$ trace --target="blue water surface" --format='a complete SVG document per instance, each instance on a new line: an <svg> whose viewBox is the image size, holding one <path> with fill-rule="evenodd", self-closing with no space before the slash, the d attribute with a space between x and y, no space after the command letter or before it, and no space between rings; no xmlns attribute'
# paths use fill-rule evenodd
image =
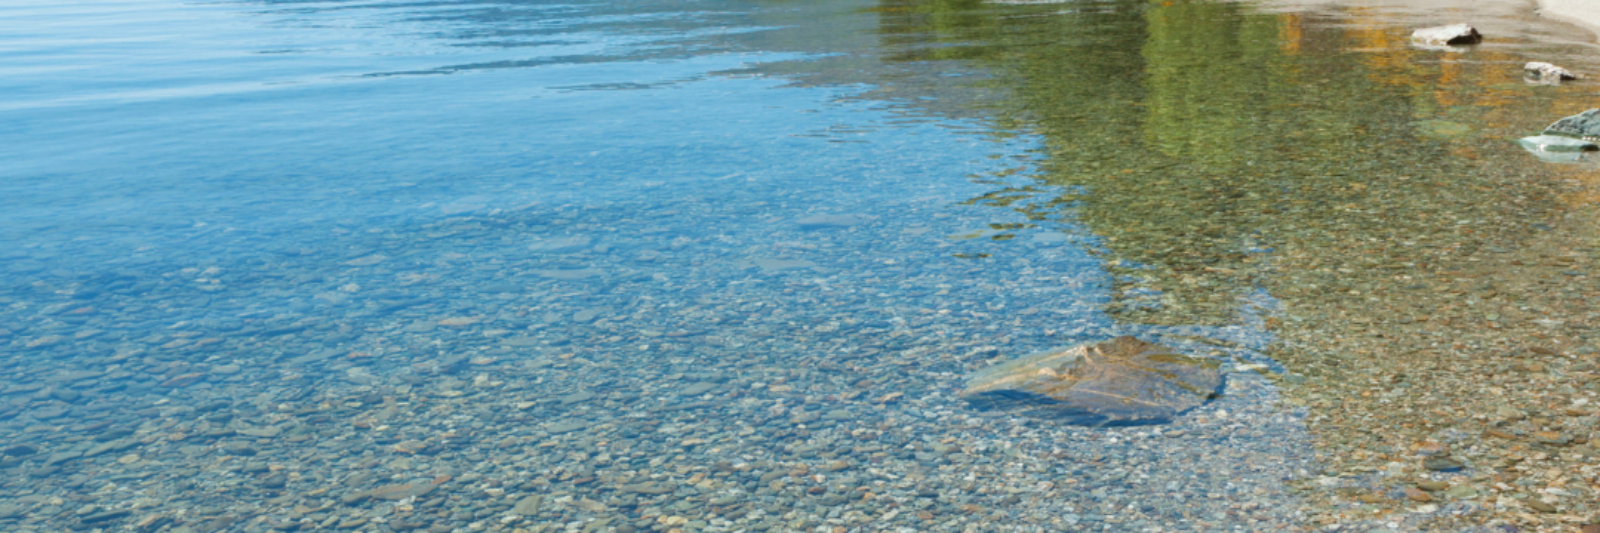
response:
<svg viewBox="0 0 1600 533"><path fill-rule="evenodd" d="M1015 184L1037 139L908 104L922 99L865 97L879 85L801 83L754 67L851 55L874 61L873 14L853 3L667 2L177 2L135 0L0 6L0 272L4 467L16 472L0 499L0 524L35 532L142 522L146 531L211 530L646 530L911 530L1210 529L1226 524L1287 523L1291 510L1249 516L1225 511L1242 500L1290 501L1280 482L1310 461L1296 417L1269 407L1276 393L1253 373L1234 374L1226 397L1185 422L1194 440L1159 439L1162 429L1079 428L973 411L954 397L969 370L1038 349L1122 334L1166 335L1194 353L1256 361L1267 337L1249 323L1224 328L1121 326L1101 313L1111 279L1093 253L1099 240L1064 219L1036 219L963 201ZM1226 340L1221 345L1184 344L1193 336Z"/></svg>

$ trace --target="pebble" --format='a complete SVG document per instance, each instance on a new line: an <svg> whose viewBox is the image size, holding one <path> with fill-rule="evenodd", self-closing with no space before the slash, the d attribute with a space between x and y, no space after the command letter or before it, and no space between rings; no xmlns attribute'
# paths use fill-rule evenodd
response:
<svg viewBox="0 0 1600 533"><path fill-rule="evenodd" d="M523 516L536 516L542 506L544 497L540 495L529 495L518 500L511 510L512 513Z"/></svg>
<svg viewBox="0 0 1600 533"><path fill-rule="evenodd" d="M678 393L685 396L697 396L711 391L717 388L719 384L710 382L699 382L684 386Z"/></svg>
<svg viewBox="0 0 1600 533"><path fill-rule="evenodd" d="M1452 472L1462 470L1465 465L1461 462L1449 457L1437 456L1424 459L1423 464L1424 468L1431 471L1446 472Z"/></svg>
<svg viewBox="0 0 1600 533"><path fill-rule="evenodd" d="M566 422L553 424L544 428L547 432L553 435L559 435L581 430L588 427L588 423L583 421L570 421Z"/></svg>
<svg viewBox="0 0 1600 533"><path fill-rule="evenodd" d="M60 464L80 457L83 453L75 451L64 451L50 454L48 458L43 462L44 466L51 466Z"/></svg>

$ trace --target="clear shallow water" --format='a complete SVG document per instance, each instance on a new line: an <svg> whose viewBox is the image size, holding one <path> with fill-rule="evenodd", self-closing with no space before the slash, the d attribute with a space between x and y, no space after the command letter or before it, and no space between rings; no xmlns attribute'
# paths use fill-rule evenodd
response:
<svg viewBox="0 0 1600 533"><path fill-rule="evenodd" d="M1024 50L1035 29L969 33L1017 14L972 6L640 2L611 4L329 2L249 3L108 2L0 8L0 129L1 341L5 481L0 520L19 530L137 526L144 530L756 530L1283 530L1298 519L1284 480L1316 470L1297 413L1275 407L1276 391L1252 371L1231 372L1225 397L1166 428L1079 428L971 410L953 396L971 369L1047 347L1132 333L1235 362L1268 364L1262 318L1275 312L1275 300L1250 282L1220 282L1224 311L1178 319L1130 320L1124 310L1163 309L1160 289L1135 287L1151 258L1127 255L1101 236L1130 237L1079 204L1084 183L1034 178L1061 138L1018 127L1014 104L1050 94L1014 83L1017 61L994 62L987 51ZM1140 16L1122 4L1103 4L1078 47L1098 47ZM1263 252L1232 238L1227 260ZM1082 154L1106 161L1116 150L1088 143Z"/></svg>

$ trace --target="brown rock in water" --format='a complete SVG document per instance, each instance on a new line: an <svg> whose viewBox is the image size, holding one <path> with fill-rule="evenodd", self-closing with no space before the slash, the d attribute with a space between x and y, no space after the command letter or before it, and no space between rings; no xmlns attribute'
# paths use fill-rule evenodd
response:
<svg viewBox="0 0 1600 533"><path fill-rule="evenodd" d="M969 378L961 396L978 408L1022 408L1027 414L1061 419L1069 423L1091 425L1113 424L1117 425L1163 423L1217 395L1223 380L1216 361L1185 356L1165 347L1126 336L1102 342L1037 353L979 371Z"/></svg>
<svg viewBox="0 0 1600 533"><path fill-rule="evenodd" d="M1449 457L1431 457L1423 460L1423 467L1428 470L1433 471L1450 472L1459 471L1465 467L1464 463Z"/></svg>

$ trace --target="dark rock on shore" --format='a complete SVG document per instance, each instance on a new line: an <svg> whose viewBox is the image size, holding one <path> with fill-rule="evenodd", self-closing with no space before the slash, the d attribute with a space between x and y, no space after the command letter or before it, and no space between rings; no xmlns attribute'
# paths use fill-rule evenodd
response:
<svg viewBox="0 0 1600 533"><path fill-rule="evenodd" d="M1482 42L1483 37L1475 28L1466 24L1456 24L1452 25L1419 29L1413 32L1412 36L1413 42L1427 46L1445 46L1477 44Z"/></svg>

